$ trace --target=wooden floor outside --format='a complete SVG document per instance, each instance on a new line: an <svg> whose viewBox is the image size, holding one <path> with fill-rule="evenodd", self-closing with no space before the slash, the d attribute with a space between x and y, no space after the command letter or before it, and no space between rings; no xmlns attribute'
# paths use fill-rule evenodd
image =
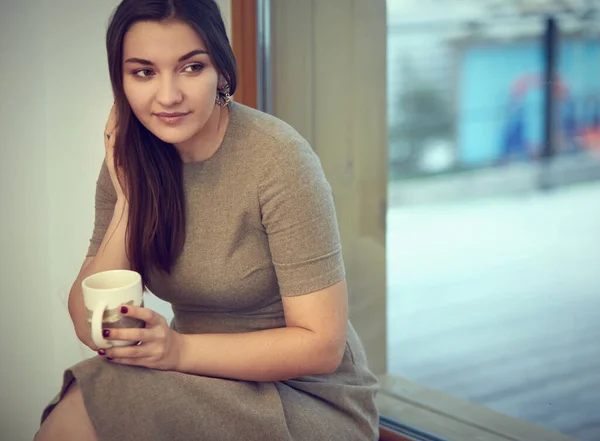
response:
<svg viewBox="0 0 600 441"><path fill-rule="evenodd" d="M587 183L562 188L546 193L535 192L450 202L391 206L388 215L388 346L389 372L494 410L571 436L582 441L600 441L600 183Z"/></svg>

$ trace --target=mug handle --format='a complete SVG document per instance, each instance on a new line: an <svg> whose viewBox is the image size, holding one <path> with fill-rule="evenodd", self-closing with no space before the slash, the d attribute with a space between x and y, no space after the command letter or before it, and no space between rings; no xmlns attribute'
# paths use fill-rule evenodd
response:
<svg viewBox="0 0 600 441"><path fill-rule="evenodd" d="M108 341L103 338L102 331L102 320L104 313L108 306L107 302L99 302L94 310L90 327L92 340L93 340L94 344L100 348L106 349L112 346Z"/></svg>

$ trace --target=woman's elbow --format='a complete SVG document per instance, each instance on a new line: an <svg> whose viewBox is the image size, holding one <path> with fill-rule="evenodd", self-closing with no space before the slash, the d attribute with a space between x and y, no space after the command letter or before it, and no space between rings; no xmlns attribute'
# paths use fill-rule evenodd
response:
<svg viewBox="0 0 600 441"><path fill-rule="evenodd" d="M319 358L320 362L320 374L331 374L337 370L342 362L345 352L346 342L345 339L343 341L331 342L327 344L321 349Z"/></svg>

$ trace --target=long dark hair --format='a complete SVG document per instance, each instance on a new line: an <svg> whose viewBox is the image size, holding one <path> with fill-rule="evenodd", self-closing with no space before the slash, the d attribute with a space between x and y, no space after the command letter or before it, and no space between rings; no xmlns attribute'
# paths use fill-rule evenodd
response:
<svg viewBox="0 0 600 441"><path fill-rule="evenodd" d="M182 250L185 239L185 208L181 159L175 148L159 139L143 126L134 114L126 98L123 85L123 44L126 33L138 21L159 21L174 19L184 22L191 26L203 40L217 71L225 80L229 93L233 96L237 83L236 62L218 6L214 0L123 0L112 14L107 32L106 41L110 77L118 115L118 134L115 141L114 165L122 171L122 184L127 190L129 205L126 250L132 269L140 273L145 285L150 271L157 270L169 273Z"/></svg>

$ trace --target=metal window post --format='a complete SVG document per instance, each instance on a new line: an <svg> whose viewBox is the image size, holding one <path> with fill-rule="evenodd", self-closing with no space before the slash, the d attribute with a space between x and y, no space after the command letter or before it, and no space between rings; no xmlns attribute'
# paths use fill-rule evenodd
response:
<svg viewBox="0 0 600 441"><path fill-rule="evenodd" d="M272 89L272 72L271 49L271 4L270 0L257 0L256 6L257 16L257 106L259 110L272 114L273 110Z"/></svg>
<svg viewBox="0 0 600 441"><path fill-rule="evenodd" d="M558 77L557 73L558 57L558 26L555 18L549 17L546 22L546 27L543 39L544 61L545 59L544 72L544 141L542 152L542 157L549 158L555 155L556 151L556 128L557 106Z"/></svg>

